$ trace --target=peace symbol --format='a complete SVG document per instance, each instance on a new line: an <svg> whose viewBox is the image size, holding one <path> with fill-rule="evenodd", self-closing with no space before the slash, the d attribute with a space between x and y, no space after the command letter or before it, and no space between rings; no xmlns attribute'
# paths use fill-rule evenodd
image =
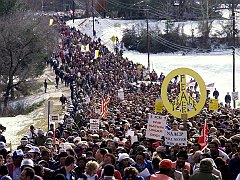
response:
<svg viewBox="0 0 240 180"><path fill-rule="evenodd" d="M200 75L191 69L187 68L179 68L170 72L165 78L162 85L161 90L161 95L163 103L165 107L173 116L177 118L181 118L183 114L184 115L187 115L187 118L190 118L194 116L200 112L204 106L204 105L206 101L206 89L205 84L203 80ZM199 86L200 90L200 98L199 102L196 102L195 99L190 96L187 92L186 79L186 75L188 75L194 78L197 82ZM169 82L177 75L180 75L180 92L177 97L176 99L175 99L171 102L169 102L168 97L169 97L167 89L168 89Z"/></svg>

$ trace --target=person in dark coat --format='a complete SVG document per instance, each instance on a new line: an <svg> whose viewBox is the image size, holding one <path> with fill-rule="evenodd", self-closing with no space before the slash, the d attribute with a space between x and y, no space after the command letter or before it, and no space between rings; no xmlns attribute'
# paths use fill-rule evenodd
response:
<svg viewBox="0 0 240 180"><path fill-rule="evenodd" d="M53 175L53 179L56 179L57 180L56 176L59 174L63 174L66 178L66 179L71 180L75 180L77 177L75 171L72 169L74 169L74 165L75 159L73 156L69 155L68 157L67 155L65 162L65 166L58 168L60 169L55 170L54 174Z"/></svg>

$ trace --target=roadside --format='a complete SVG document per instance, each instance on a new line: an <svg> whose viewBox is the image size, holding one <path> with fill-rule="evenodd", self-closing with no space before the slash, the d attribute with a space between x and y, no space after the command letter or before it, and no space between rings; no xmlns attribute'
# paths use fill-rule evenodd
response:
<svg viewBox="0 0 240 180"><path fill-rule="evenodd" d="M59 87L57 90L55 87L55 75L53 71L48 67L44 70L44 74L37 79L35 80L43 84L45 79L47 79L48 84L47 91L48 92L44 93L44 88L42 85L41 91L38 93L27 97L20 101L22 101L30 105L44 100L45 101L43 105L41 107L26 115L20 115L13 117L0 117L0 124L1 124L6 127L6 131L2 134L6 137L7 143L11 143L14 150L20 143L20 140L26 133L29 129L30 125L34 125L37 128L42 129L45 131L47 131L48 124L47 119L47 107L46 107L48 100L54 101L53 102L53 113L56 114L60 114L60 118L61 118L63 114L62 110L61 103L59 100L60 97L63 93L69 99L70 95L69 87L65 87L60 81Z"/></svg>

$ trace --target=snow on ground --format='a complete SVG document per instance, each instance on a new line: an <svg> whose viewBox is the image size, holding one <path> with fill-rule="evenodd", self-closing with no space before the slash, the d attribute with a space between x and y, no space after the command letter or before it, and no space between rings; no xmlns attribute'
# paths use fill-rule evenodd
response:
<svg viewBox="0 0 240 180"><path fill-rule="evenodd" d="M150 59L151 69L153 68L159 75L162 71L165 74L169 73L173 69L181 67L187 67L192 69L199 73L207 84L210 83L215 83L215 87L216 87L220 94L220 101L224 103L224 98L227 92L232 92L232 88L233 76L232 69L233 63L232 58L232 54L231 50L221 50L223 51L209 53L193 54L182 56L182 53L166 54L167 53L153 54L150 55ZM143 20L114 20L97 18L97 22L95 23L95 27L97 34L110 49L113 49L113 42L109 39L113 36L117 36L121 40L123 34L123 30L127 28L131 28L133 26L143 26L147 23ZM147 54L135 52L136 51L129 51L125 50L124 53L124 57L127 57L134 62L141 63L147 67ZM75 21L74 26L78 28L83 32L92 37L92 19L87 19L84 24L80 24L86 19L79 19ZM236 49L237 55L236 53L236 91L240 91L240 71L237 71L240 67L240 55ZM191 29L197 29L197 23L188 21L189 22L183 22L184 28L184 32L189 35L191 35ZM150 21L150 27L152 28L158 26L161 30L163 32L165 28L165 23L157 21L157 22ZM213 27L214 31L212 33L214 34L216 30L220 30L221 26L220 25L219 20L213 22ZM227 18L229 15L229 11L224 9L223 13ZM67 24L73 26L72 21L68 21ZM193 31L196 33L198 31ZM224 22L227 23L228 21Z"/></svg>
<svg viewBox="0 0 240 180"><path fill-rule="evenodd" d="M179 67L186 67L191 68L200 74L206 83L215 83L215 87L220 91L220 100L223 101L226 93L232 91L232 56L230 50L222 50L224 51L207 54L193 54L182 56L182 53L168 54L150 54L151 67L159 74L162 72L166 74L172 70ZM113 36L117 36L121 41L123 29L130 28L134 25L145 26L146 22L143 20L130 20L132 21L103 19L98 18L98 20L95 24L97 34L109 48L109 49L113 49L113 42L109 39ZM18 144L21 137L16 137L16 133L27 127L42 113L38 111L36 111L31 114L26 116L8 117L4 117L0 118L0 123L8 129L4 133L8 142L11 141L15 144ZM132 51L124 51L124 56L136 63L137 62L147 66L147 54L140 53ZM79 24L86 19L75 20L74 26L76 26L83 32L91 36L92 36L92 21L88 18L79 28ZM240 71L237 71L240 67L240 56L237 50L236 58L236 91L240 91ZM53 96L59 96L62 94L56 93L54 89L50 94L38 94L30 98L27 102L34 102L36 99L41 100ZM184 33L190 34L192 28L196 28L198 24L191 22L184 22ZM157 25L163 32L165 27L164 22L156 22L150 21L150 29ZM72 21L68 21L67 24L71 26L73 25ZM220 26L215 26L216 30L220 28Z"/></svg>

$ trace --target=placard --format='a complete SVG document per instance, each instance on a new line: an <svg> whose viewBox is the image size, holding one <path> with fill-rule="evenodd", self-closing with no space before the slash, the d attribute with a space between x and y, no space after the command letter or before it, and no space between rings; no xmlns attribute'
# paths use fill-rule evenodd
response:
<svg viewBox="0 0 240 180"><path fill-rule="evenodd" d="M239 99L238 94L238 92L232 92L232 100L238 100Z"/></svg>
<svg viewBox="0 0 240 180"><path fill-rule="evenodd" d="M164 106L161 98L157 98L159 99L156 99L155 104L155 112L163 113L162 112L162 110L163 106Z"/></svg>
<svg viewBox="0 0 240 180"><path fill-rule="evenodd" d="M49 117L49 121L52 122L59 122L60 120L59 114L50 114Z"/></svg>
<svg viewBox="0 0 240 180"><path fill-rule="evenodd" d="M125 90L122 89L118 90L118 98L121 98L119 99L124 100L124 91Z"/></svg>
<svg viewBox="0 0 240 180"><path fill-rule="evenodd" d="M213 110L217 111L218 109L218 99L215 99L211 98L209 102L209 110Z"/></svg>
<svg viewBox="0 0 240 180"><path fill-rule="evenodd" d="M90 119L90 130L95 131L99 131L99 127L100 123L99 119Z"/></svg>
<svg viewBox="0 0 240 180"><path fill-rule="evenodd" d="M165 135L164 133L165 139L165 145L172 146L176 145L183 146L187 146L187 131L179 131L165 130Z"/></svg>
<svg viewBox="0 0 240 180"><path fill-rule="evenodd" d="M164 131L166 124L166 118L167 117L158 115L150 114L149 117L147 127L146 134L146 138L160 140L163 135L164 137Z"/></svg>

